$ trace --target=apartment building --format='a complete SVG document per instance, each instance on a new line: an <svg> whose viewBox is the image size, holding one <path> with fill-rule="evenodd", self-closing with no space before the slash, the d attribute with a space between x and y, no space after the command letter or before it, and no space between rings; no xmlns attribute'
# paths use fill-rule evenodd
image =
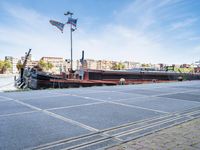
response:
<svg viewBox="0 0 200 150"><path fill-rule="evenodd" d="M115 61L103 60L98 60L97 63L97 69L100 70L112 70L113 66L115 63Z"/></svg>
<svg viewBox="0 0 200 150"><path fill-rule="evenodd" d="M19 61L19 59L17 58L15 58L11 56L6 56L5 59L6 60L10 61L12 65L12 68L10 70L11 73L15 74L19 73L18 69L17 68L17 64Z"/></svg>
<svg viewBox="0 0 200 150"><path fill-rule="evenodd" d="M51 72L56 73L54 74L59 74L64 71L66 70L66 66L67 64L62 57L43 57L40 59L46 62L50 62L49 63L53 64L53 69L52 67Z"/></svg>
<svg viewBox="0 0 200 150"><path fill-rule="evenodd" d="M124 69L130 69L142 67L140 65L140 63L136 62L129 61L125 61L121 63L124 65Z"/></svg>

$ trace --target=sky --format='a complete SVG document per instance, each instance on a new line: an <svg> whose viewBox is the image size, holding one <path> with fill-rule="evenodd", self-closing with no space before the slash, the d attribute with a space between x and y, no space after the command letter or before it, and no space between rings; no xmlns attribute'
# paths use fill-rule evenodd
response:
<svg viewBox="0 0 200 150"><path fill-rule="evenodd" d="M73 56L75 60L81 58L81 51L85 50L85 58L96 59L104 59L122 61L132 61L144 63L161 63L174 64L193 63L200 59L200 0L0 0L0 60L7 56L21 57L30 47L32 50L33 59L39 59L44 56L56 56L70 59L70 29L69 25L65 25L64 33L62 33L48 22L52 19L63 23L67 22L67 16L63 16L65 12L70 11L74 13L74 18L78 18L77 29L73 34Z"/></svg>

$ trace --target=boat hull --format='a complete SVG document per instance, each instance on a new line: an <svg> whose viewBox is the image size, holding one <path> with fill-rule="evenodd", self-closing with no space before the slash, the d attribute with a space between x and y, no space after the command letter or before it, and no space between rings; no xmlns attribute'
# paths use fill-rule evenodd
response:
<svg viewBox="0 0 200 150"><path fill-rule="evenodd" d="M82 87L97 86L108 85L129 84L136 84L149 83L168 82L177 81L181 79L184 80L200 80L200 74L183 73L165 72L138 72L118 71L112 71L92 70L85 70L84 74L84 78L83 80L75 79L66 79L56 76L50 75L43 73L38 73L32 74L29 82L28 87L32 89L36 89L57 88L63 88ZM123 82L121 82L121 79L123 79Z"/></svg>

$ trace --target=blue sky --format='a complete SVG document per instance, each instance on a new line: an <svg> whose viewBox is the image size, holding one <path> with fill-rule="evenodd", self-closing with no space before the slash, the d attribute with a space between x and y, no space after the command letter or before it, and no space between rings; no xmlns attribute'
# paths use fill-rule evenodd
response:
<svg viewBox="0 0 200 150"><path fill-rule="evenodd" d="M49 24L49 20L52 19L62 22L66 22L67 18L62 14L69 10L74 12L74 17L78 19L78 29L73 33L74 41L74 59L80 59L82 50L85 50L86 58L97 59L104 59L124 61L124 60L144 62L145 63L192 63L200 59L200 0L0 0L0 58L2 59L6 55L18 57L23 55L30 48L32 48L32 54L35 59L39 59L43 56L60 56L66 58L70 58L69 26L66 26L63 34L56 28Z"/></svg>

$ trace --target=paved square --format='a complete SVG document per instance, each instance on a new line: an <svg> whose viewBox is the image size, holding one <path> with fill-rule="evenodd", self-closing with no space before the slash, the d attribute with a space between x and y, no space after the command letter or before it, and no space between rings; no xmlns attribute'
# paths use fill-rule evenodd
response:
<svg viewBox="0 0 200 150"><path fill-rule="evenodd" d="M45 97L49 97L56 96L59 94L53 93L49 93L49 91L47 90L39 90L37 91L32 91L16 92L6 92L1 94L2 96L7 97L13 99L22 100L27 99L31 99L41 97L39 98Z"/></svg>
<svg viewBox="0 0 200 150"><path fill-rule="evenodd" d="M68 95L64 95L66 96L58 96L46 98L42 98L38 97L37 99L33 99L23 100L22 101L26 103L37 107L42 109L46 109L62 107L73 106L77 105L93 103L98 102L100 101L93 100L77 97L72 96Z"/></svg>
<svg viewBox="0 0 200 150"><path fill-rule="evenodd" d="M0 93L0 102L3 101L9 101L11 99L3 96L2 97Z"/></svg>
<svg viewBox="0 0 200 150"><path fill-rule="evenodd" d="M80 94L80 96L85 97L96 99L107 101L115 101L120 100L133 98L137 97L141 97L141 95L136 94L132 94L120 92L98 92L96 93Z"/></svg>
<svg viewBox="0 0 200 150"><path fill-rule="evenodd" d="M89 133L89 131L85 129L79 127L63 121L52 117L42 113L32 113L28 114L18 115L6 117L0 117L0 149L5 150L23 149L37 146L43 144L63 139L76 136L83 134Z"/></svg>
<svg viewBox="0 0 200 150"><path fill-rule="evenodd" d="M120 101L120 103L129 104L129 105L138 106L155 110L169 112L176 112L183 111L183 110L195 107L200 106L200 103L198 102L185 101L181 100L172 99L155 97L149 97L147 98L138 98L131 100Z"/></svg>
<svg viewBox="0 0 200 150"><path fill-rule="evenodd" d="M60 89L50 90L47 92L54 94L84 94L89 93L100 92L102 91L95 90L91 90L93 89L86 87L88 88L78 88L66 89L68 90L64 89Z"/></svg>
<svg viewBox="0 0 200 150"><path fill-rule="evenodd" d="M162 94L166 92L158 91L156 91L156 92L152 90L138 89L131 89L133 90L128 90L120 91L124 93L134 94L147 95L149 96Z"/></svg>
<svg viewBox="0 0 200 150"><path fill-rule="evenodd" d="M185 92L186 94L199 95L200 95L200 91L199 90L197 91L193 91Z"/></svg>
<svg viewBox="0 0 200 150"><path fill-rule="evenodd" d="M30 149L34 147L42 146L44 144L50 149L69 148L69 146L79 146L76 144L82 144L85 146L80 146L80 149L92 148L93 149L116 144L120 142L117 138L125 136L129 133L132 138L132 132L137 134L144 133L151 130L154 131L164 126L168 126L172 125L178 121L182 121L189 120L200 115L200 96L199 92L200 86L200 81L189 81L185 82L178 82L168 83L119 86L110 86L83 88L65 89L45 90L17 92L0 93L0 149L12 150L13 149ZM120 134L114 138L109 133L113 132ZM184 116L185 112L190 113Z"/></svg>
<svg viewBox="0 0 200 150"><path fill-rule="evenodd" d="M175 94L170 94L161 96L159 97L164 97L176 99L184 100L191 101L195 101L200 102L200 95L197 95L185 93L177 93Z"/></svg>
<svg viewBox="0 0 200 150"><path fill-rule="evenodd" d="M188 91L189 90L184 88L180 88L166 87L161 87L157 88L151 88L151 91L155 93L156 91L156 93L159 92L163 92L161 94L175 93L184 92Z"/></svg>
<svg viewBox="0 0 200 150"><path fill-rule="evenodd" d="M139 120L145 119L149 117L154 117L163 114L157 112L146 110L135 108L128 107L114 104L106 103L94 105L89 106L85 106L77 108L70 108L57 110L53 110L54 113L58 114L63 116L77 121L87 125L99 129L104 129L113 127Z"/></svg>
<svg viewBox="0 0 200 150"><path fill-rule="evenodd" d="M14 101L2 101L4 102L0 102L0 115L12 114L13 113L19 113L23 112L32 111L35 109L32 109L26 106L24 106Z"/></svg>

